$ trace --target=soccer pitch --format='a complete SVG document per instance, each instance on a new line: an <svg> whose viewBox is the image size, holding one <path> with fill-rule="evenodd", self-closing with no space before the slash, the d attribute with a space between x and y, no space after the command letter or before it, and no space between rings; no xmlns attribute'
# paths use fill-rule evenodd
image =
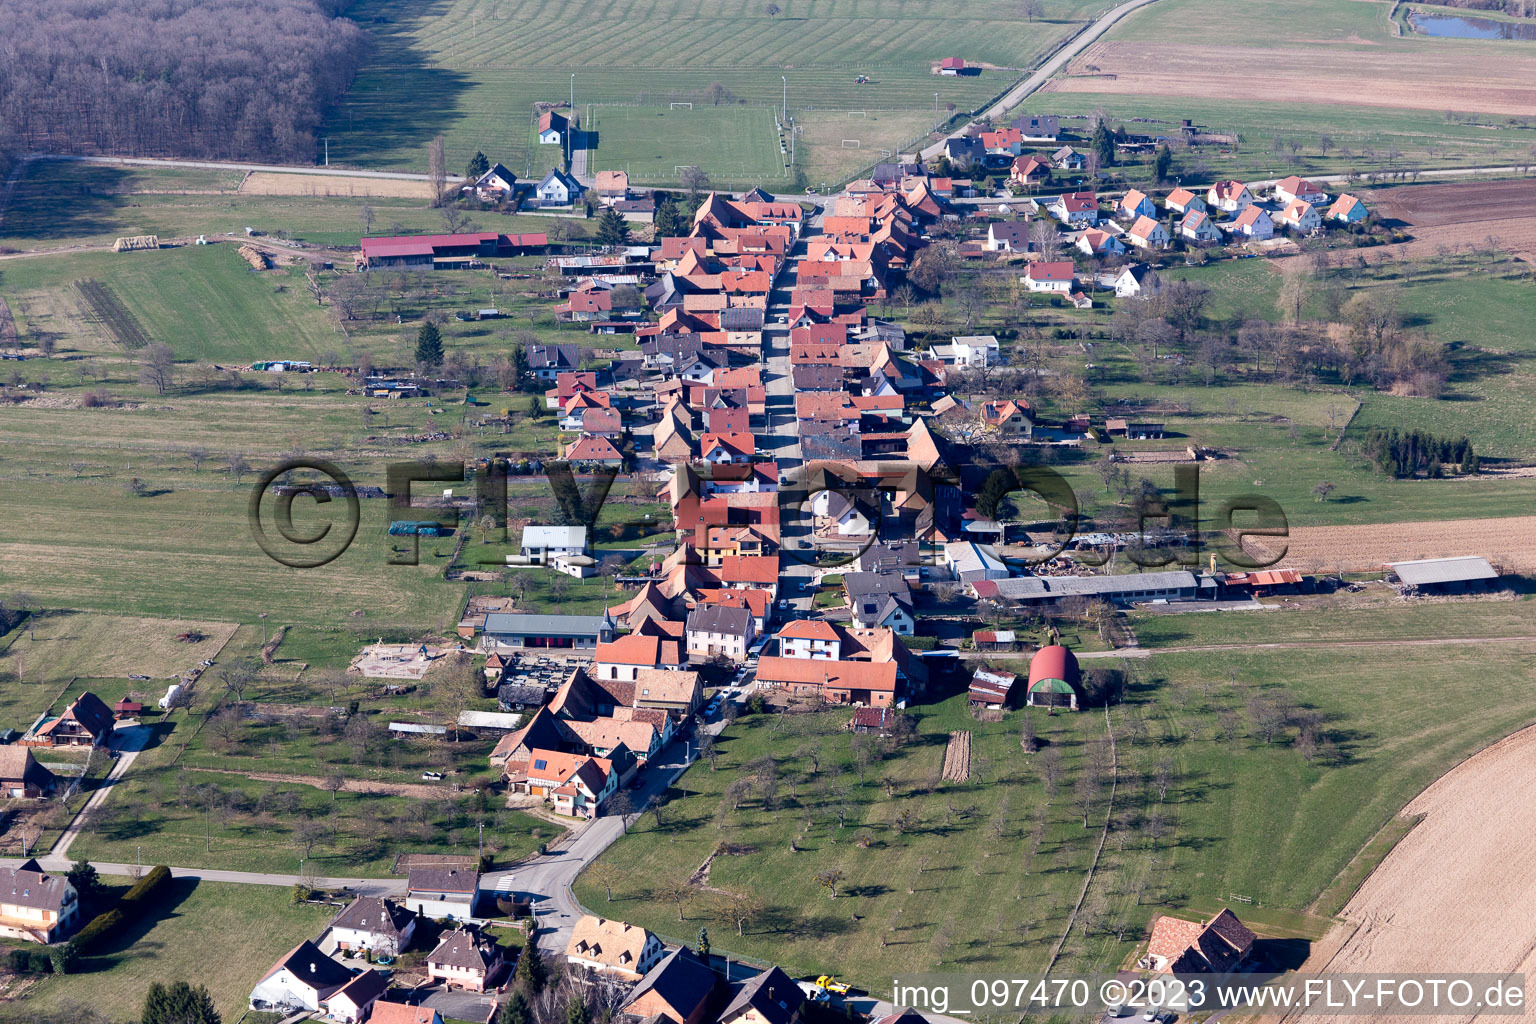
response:
<svg viewBox="0 0 1536 1024"><path fill-rule="evenodd" d="M750 184L786 180L786 157L781 154L775 113L768 107L735 104L718 106L695 102L691 106L680 104L641 106L590 104L585 108L583 125L589 144L588 173L604 170L625 170L635 184L678 185L681 168L697 164L715 183Z"/></svg>

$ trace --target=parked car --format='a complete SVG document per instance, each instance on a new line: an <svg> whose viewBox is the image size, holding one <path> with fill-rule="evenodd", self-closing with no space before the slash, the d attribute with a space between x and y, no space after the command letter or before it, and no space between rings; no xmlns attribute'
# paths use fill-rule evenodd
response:
<svg viewBox="0 0 1536 1024"><path fill-rule="evenodd" d="M443 773L432 771L424 771L421 776L422 780L439 781L445 777Z"/></svg>

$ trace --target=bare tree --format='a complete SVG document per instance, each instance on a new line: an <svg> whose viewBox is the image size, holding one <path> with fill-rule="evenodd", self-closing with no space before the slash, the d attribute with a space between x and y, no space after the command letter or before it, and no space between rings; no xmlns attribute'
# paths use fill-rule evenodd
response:
<svg viewBox="0 0 1536 1024"><path fill-rule="evenodd" d="M140 384L154 387L157 393L162 395L174 385L175 373L175 359L173 349L162 343L152 343L144 348L141 358L139 376Z"/></svg>
<svg viewBox="0 0 1536 1024"><path fill-rule="evenodd" d="M1019 13L1031 22L1044 16L1044 9L1042 0L1021 0L1019 7Z"/></svg>
<svg viewBox="0 0 1536 1024"><path fill-rule="evenodd" d="M429 144L428 151L429 168L428 172L433 198L433 205L438 207L442 202L447 180L447 164L444 138L436 135Z"/></svg>
<svg viewBox="0 0 1536 1024"><path fill-rule="evenodd" d="M744 925L762 914L765 908L763 901L755 894L746 890L727 890L720 894L720 910L737 928L738 936L744 935Z"/></svg>
<svg viewBox="0 0 1536 1024"><path fill-rule="evenodd" d="M370 232L375 219L375 212L371 204L365 204L360 208L359 215L360 228L362 235L367 236Z"/></svg>
<svg viewBox="0 0 1536 1024"><path fill-rule="evenodd" d="M711 181L709 176L703 169L696 165L690 165L683 168L680 174L680 182L683 188L689 192L691 196L696 196L700 193L707 191L711 188Z"/></svg>
<svg viewBox="0 0 1536 1024"><path fill-rule="evenodd" d="M614 865L604 860L600 860L593 864L584 872L584 876L588 882L604 890L606 902L612 902L614 886L625 876Z"/></svg>
<svg viewBox="0 0 1536 1024"><path fill-rule="evenodd" d="M230 455L227 462L227 469L238 485L246 474L252 470L249 463L241 453L235 452Z"/></svg>
<svg viewBox="0 0 1536 1024"><path fill-rule="evenodd" d="M838 886L846 877L842 870L835 868L829 868L818 872L815 876L815 880L818 885L828 890L830 898L836 899Z"/></svg>

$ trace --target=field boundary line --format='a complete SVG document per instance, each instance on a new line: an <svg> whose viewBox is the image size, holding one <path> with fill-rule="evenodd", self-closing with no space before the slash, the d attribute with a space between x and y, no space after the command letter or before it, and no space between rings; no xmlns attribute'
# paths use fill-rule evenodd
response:
<svg viewBox="0 0 1536 1024"><path fill-rule="evenodd" d="M1337 451L1350 426L1363 408L1363 402L1356 398L1354 410L1341 427L1337 436L1334 441L1330 446L1329 451Z"/></svg>
<svg viewBox="0 0 1536 1024"><path fill-rule="evenodd" d="M1113 821L1114 803L1118 781L1118 758L1109 705L1105 706L1104 713L1111 752L1111 783L1109 797L1105 811L1105 823L1092 860L1087 871L1081 891L1062 934L1056 943L1043 973L1048 975L1059 957L1061 949L1075 926L1077 916L1085 900L1099 862Z"/></svg>

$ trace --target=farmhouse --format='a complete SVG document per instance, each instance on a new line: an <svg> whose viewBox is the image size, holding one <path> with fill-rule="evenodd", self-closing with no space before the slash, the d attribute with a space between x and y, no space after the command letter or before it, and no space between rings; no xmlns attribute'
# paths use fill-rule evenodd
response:
<svg viewBox="0 0 1536 1024"><path fill-rule="evenodd" d="M318 1011L324 1002L353 979L352 972L325 954L313 942L303 941L275 964L257 983L249 997L249 1009L265 1012L291 1013L302 1010Z"/></svg>
<svg viewBox="0 0 1536 1024"><path fill-rule="evenodd" d="M986 402L982 405L981 412L984 425L1002 435L1009 437L1030 436L1032 432L1032 424L1029 414L1029 404L1025 399Z"/></svg>
<svg viewBox="0 0 1536 1024"><path fill-rule="evenodd" d="M1187 921L1160 914L1153 923L1146 956L1139 962L1142 967L1162 973L1226 973L1237 969L1251 954L1256 937L1229 909L1225 909L1207 922Z"/></svg>
<svg viewBox="0 0 1536 1024"><path fill-rule="evenodd" d="M1390 568L1405 587L1424 593L1460 593L1483 590L1489 586L1488 581L1498 579L1498 573L1485 558L1470 556L1409 561L1390 564Z"/></svg>
<svg viewBox="0 0 1536 1024"><path fill-rule="evenodd" d="M939 74L946 76L958 76L963 74L966 70L966 64L963 58L955 57L941 59L939 66Z"/></svg>
<svg viewBox="0 0 1536 1024"><path fill-rule="evenodd" d="M60 747L103 746L110 740L114 726L113 714L106 704L92 692L86 691L74 701L57 718L41 717L18 742L23 747Z"/></svg>
<svg viewBox="0 0 1536 1024"><path fill-rule="evenodd" d="M501 946L481 935L477 929L463 928L445 934L440 943L427 957L427 974L430 979L440 979L448 986L478 992L485 991L490 981L499 973L503 964L503 956Z"/></svg>
<svg viewBox="0 0 1536 1024"><path fill-rule="evenodd" d="M51 771L37 762L29 748L16 744L0 746L0 793L9 798L39 799L47 796L54 790L57 780Z"/></svg>
<svg viewBox="0 0 1536 1024"><path fill-rule="evenodd" d="M1059 645L1041 647L1030 660L1026 700L1029 705L1056 708L1078 709L1077 687L1079 682L1077 661L1069 649Z"/></svg>
<svg viewBox="0 0 1536 1024"><path fill-rule="evenodd" d="M17 866L0 868L0 936L30 942L47 944L57 941L72 931L79 914L78 894L65 876L44 872L36 860L30 859Z"/></svg>
<svg viewBox="0 0 1536 1024"><path fill-rule="evenodd" d="M1075 276L1075 264L1070 261L1055 261L1030 263L1020 279L1028 291L1064 294L1071 292Z"/></svg>
<svg viewBox="0 0 1536 1024"><path fill-rule="evenodd" d="M598 643L612 640L617 631L613 619L605 612L601 616L535 615L511 613L488 613L483 633L482 648L494 651L496 647L529 648L595 649Z"/></svg>
<svg viewBox="0 0 1536 1024"><path fill-rule="evenodd" d="M622 922L585 915L576 922L566 949L566 958L569 963L597 973L607 974L628 981L638 981L666 955L665 948L654 934L643 928Z"/></svg>

